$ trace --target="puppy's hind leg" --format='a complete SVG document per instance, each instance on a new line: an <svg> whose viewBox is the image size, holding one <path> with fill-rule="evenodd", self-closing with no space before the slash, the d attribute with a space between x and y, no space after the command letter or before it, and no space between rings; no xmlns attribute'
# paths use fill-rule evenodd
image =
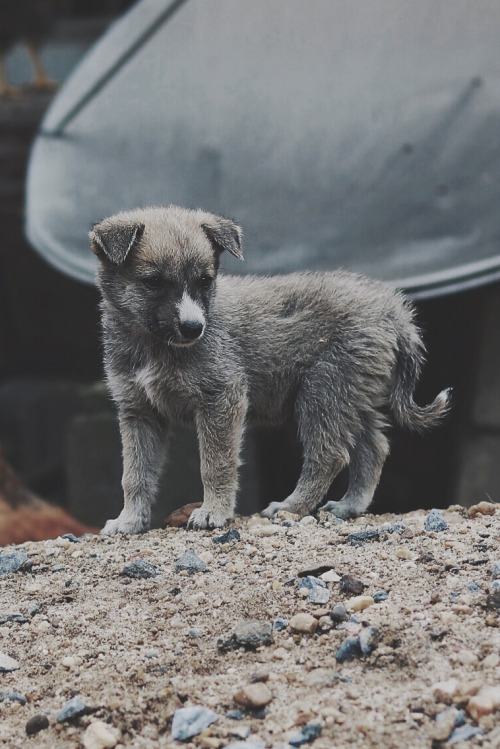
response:
<svg viewBox="0 0 500 749"><path fill-rule="evenodd" d="M323 395L325 391L325 373L321 371L320 376L304 383L296 403L296 413L300 439L303 449L303 465L297 486L291 495L282 502L273 502L260 514L270 518L280 510L285 510L303 516L312 512L321 502L335 478L349 461L349 454L335 422L336 404L330 399L325 402Z"/></svg>
<svg viewBox="0 0 500 749"><path fill-rule="evenodd" d="M329 501L321 509L330 512L337 517L343 519L356 517L366 511L371 502L378 483L383 466L389 451L389 444L385 436L379 428L371 426L362 434L357 443L351 451L351 458L349 466L349 484L348 491L340 501Z"/></svg>

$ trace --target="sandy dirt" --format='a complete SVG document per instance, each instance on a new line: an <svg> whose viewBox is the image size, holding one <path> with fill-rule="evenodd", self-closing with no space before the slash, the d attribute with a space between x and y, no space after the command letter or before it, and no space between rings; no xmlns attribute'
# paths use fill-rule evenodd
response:
<svg viewBox="0 0 500 749"><path fill-rule="evenodd" d="M336 747L500 747L500 592L496 594L495 577L500 572L500 505L483 505L482 513L453 507L441 514L448 527L442 531L425 531L426 512L365 517L352 521L278 518L272 523L258 517L240 518L231 526L240 532L240 541L213 543L222 532L191 532L173 527L134 537L88 537L76 543L65 538L4 548L1 555L24 552L29 561L17 571L0 576L0 745L10 747L181 747L220 748L242 740L250 747L287 747L302 729L320 735L303 745L321 749ZM176 709L200 705L217 713L217 720L195 737L182 742L172 739L171 726ZM245 648L234 639L234 632L243 621L258 620L265 631L278 618L290 621L282 630L273 630L271 643ZM308 588L298 586L308 575L322 579L330 599L324 604L311 603ZM176 569L175 562L190 548L206 563L206 570L192 574ZM148 562L157 576L138 580L123 575L124 568L132 561ZM58 713L68 700L78 695L84 708L75 718L58 722ZM25 727L34 716L43 723L49 724L28 738ZM328 613L339 604L347 610L348 621L334 621ZM301 633L293 628L298 613L306 613L305 625L314 631ZM354 656L344 662L338 651L349 636ZM267 706L242 707L236 699L267 702ZM349 535L375 529L381 531L364 540ZM483 731L464 741L455 740L477 729Z"/></svg>

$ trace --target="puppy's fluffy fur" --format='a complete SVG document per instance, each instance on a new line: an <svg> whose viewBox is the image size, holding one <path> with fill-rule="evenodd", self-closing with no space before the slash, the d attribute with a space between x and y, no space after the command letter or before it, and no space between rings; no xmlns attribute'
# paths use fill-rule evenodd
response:
<svg viewBox="0 0 500 749"><path fill-rule="evenodd" d="M328 502L324 507L342 519L363 513L372 500L389 447L384 431L391 419L416 431L432 426L447 412L448 392L443 390L429 406L419 408L412 398L424 356L423 344L413 320L413 309L400 293L379 282L347 272L301 273L272 277L238 277L218 275L220 253L226 250L242 260L240 229L231 221L211 214L171 206L120 213L96 225L90 235L93 250L99 258L98 282L101 291L106 373L118 409L123 448L124 509L117 519L108 521L103 533L137 533L147 529L162 467L169 424L174 421L195 422L198 434L205 501L190 517L191 528L220 527L233 516L235 505L240 447L246 423L276 424L295 419L303 450L302 472L294 492L282 502L272 502L264 514L271 516L281 508L303 515L317 508L340 469L349 464L349 489L340 502Z"/></svg>

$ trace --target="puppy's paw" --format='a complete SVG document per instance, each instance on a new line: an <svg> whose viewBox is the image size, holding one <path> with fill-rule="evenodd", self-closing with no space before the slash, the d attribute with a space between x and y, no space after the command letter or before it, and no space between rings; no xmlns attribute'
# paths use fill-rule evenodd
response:
<svg viewBox="0 0 500 749"><path fill-rule="evenodd" d="M269 504L270 505L259 514L263 517L272 518L280 510L292 512L292 511L296 512L297 511L292 510L289 503L285 500L280 502L273 502Z"/></svg>
<svg viewBox="0 0 500 749"><path fill-rule="evenodd" d="M106 523L104 527L101 531L101 535L134 534L138 534L148 530L150 524L146 520L140 517L132 516L122 511L118 518L109 520Z"/></svg>
<svg viewBox="0 0 500 749"><path fill-rule="evenodd" d="M208 510L202 505L191 513L187 526L188 529L195 530L212 529L222 527L231 520L231 515L226 515L222 512L217 510Z"/></svg>
<svg viewBox="0 0 500 749"><path fill-rule="evenodd" d="M359 514L350 502L346 502L342 500L338 501L332 501L328 501L320 510L328 512L340 519L344 520L358 517Z"/></svg>

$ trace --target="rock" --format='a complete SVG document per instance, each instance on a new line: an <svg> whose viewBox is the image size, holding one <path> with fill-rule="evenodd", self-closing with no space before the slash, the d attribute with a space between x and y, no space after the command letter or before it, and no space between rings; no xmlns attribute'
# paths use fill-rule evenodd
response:
<svg viewBox="0 0 500 749"><path fill-rule="evenodd" d="M379 538L379 530L374 528L363 531L352 533L347 536L347 542L353 544L362 543L366 541L371 541Z"/></svg>
<svg viewBox="0 0 500 749"><path fill-rule="evenodd" d="M343 642L338 649L336 655L337 663L342 663L361 656L362 652L359 637L348 637Z"/></svg>
<svg viewBox="0 0 500 749"><path fill-rule="evenodd" d="M272 693L265 683L261 682L257 682L245 686L238 690L233 696L234 701L238 704L248 709L258 709L264 707L272 701Z"/></svg>
<svg viewBox="0 0 500 749"><path fill-rule="evenodd" d="M188 549L175 563L175 569L178 571L185 570L191 575L200 572L204 572L207 568L206 563L198 557L194 549Z"/></svg>
<svg viewBox="0 0 500 749"><path fill-rule="evenodd" d="M72 543L81 543L81 539L75 536L75 535L71 533L67 533L62 535L62 538L68 540Z"/></svg>
<svg viewBox="0 0 500 749"><path fill-rule="evenodd" d="M280 617L276 617L273 623L273 630L276 631L281 631L287 628L289 624L289 620L285 618Z"/></svg>
<svg viewBox="0 0 500 749"><path fill-rule="evenodd" d="M334 623L339 623L347 621L349 619L349 615L343 605L335 605L329 615Z"/></svg>
<svg viewBox="0 0 500 749"><path fill-rule="evenodd" d="M369 655L376 649L379 635L377 628L373 626L369 626L362 629L359 635L359 640L361 651L364 655Z"/></svg>
<svg viewBox="0 0 500 749"><path fill-rule="evenodd" d="M103 721L99 720L88 725L83 737L83 745L85 749L111 749L117 745L118 741L117 731Z"/></svg>
<svg viewBox="0 0 500 749"><path fill-rule="evenodd" d="M333 583L340 582L340 576L332 569L331 569L319 575L320 579L324 581L326 583Z"/></svg>
<svg viewBox="0 0 500 749"><path fill-rule="evenodd" d="M292 630L296 632L310 634L314 632L318 626L318 620L310 614L304 613L298 613L291 618L289 625Z"/></svg>
<svg viewBox="0 0 500 749"><path fill-rule="evenodd" d="M500 578L500 561L496 561L493 565L491 572L491 576L494 578ZM470 590L470 585L469 588Z"/></svg>
<svg viewBox="0 0 500 749"><path fill-rule="evenodd" d="M456 726L456 712L459 712L454 708L448 708L437 715L435 719L435 725L432 732L432 738L436 741L446 741Z"/></svg>
<svg viewBox="0 0 500 749"><path fill-rule="evenodd" d="M322 731L322 726L317 723L309 723L303 727L300 731L289 738L289 744L293 746L300 746L313 741L321 735Z"/></svg>
<svg viewBox="0 0 500 749"><path fill-rule="evenodd" d="M474 720L478 721L483 715L487 715L500 708L500 686L491 686L487 687L482 687L477 694L470 698L467 705L467 711Z"/></svg>
<svg viewBox="0 0 500 749"><path fill-rule="evenodd" d="M0 575L12 573L19 571L25 565L28 560L28 555L23 552L11 552L13 553L0 554Z"/></svg>
<svg viewBox="0 0 500 749"><path fill-rule="evenodd" d="M405 529L405 525L399 521L392 524L385 524L380 527L379 530L380 533L387 533L391 534L395 533L401 536Z"/></svg>
<svg viewBox="0 0 500 749"><path fill-rule="evenodd" d="M307 576L300 581L298 586L299 590L304 588L308 590L309 602L316 604L324 604L329 601L330 595L325 582L314 576Z"/></svg>
<svg viewBox="0 0 500 749"><path fill-rule="evenodd" d="M426 518L425 525L425 531L441 532L447 530L448 526L446 522L442 516L442 512L437 509L431 509Z"/></svg>
<svg viewBox="0 0 500 749"><path fill-rule="evenodd" d="M193 707L181 708L175 711L172 724L172 739L180 741L184 741L197 735L205 728L209 726L218 719L218 715L210 709L200 706L191 706Z"/></svg>
<svg viewBox="0 0 500 749"><path fill-rule="evenodd" d="M375 603L379 603L388 599L388 595L387 591L383 590L380 590L373 593L373 599Z"/></svg>
<svg viewBox="0 0 500 749"><path fill-rule="evenodd" d="M374 604L374 599L370 596L365 596L361 595L348 600L345 603L345 607L354 611L361 611L365 609Z"/></svg>
<svg viewBox="0 0 500 749"><path fill-rule="evenodd" d="M256 620L248 620L240 623L235 627L233 635L237 644L241 646L255 649L260 646L273 644L273 628L270 623Z"/></svg>
<svg viewBox="0 0 500 749"><path fill-rule="evenodd" d="M223 535L219 536L213 538L213 543L218 544L222 544L240 541L241 537L239 531L233 528L229 530L225 533Z"/></svg>
<svg viewBox="0 0 500 749"><path fill-rule="evenodd" d="M475 727L469 725L465 725L455 729L451 735L448 740L448 745L452 745L459 742L468 740L478 735L483 734L483 729Z"/></svg>
<svg viewBox="0 0 500 749"><path fill-rule="evenodd" d="M183 527L187 524L193 511L201 506L202 502L197 502L193 503L189 503L175 510L167 516L162 525L163 528L170 527Z"/></svg>
<svg viewBox="0 0 500 749"><path fill-rule="evenodd" d="M395 555L397 558L405 560L413 560L415 557L413 553L407 548L407 547L403 546L396 550Z"/></svg>
<svg viewBox="0 0 500 749"><path fill-rule="evenodd" d="M56 715L56 719L59 723L67 721L86 713L87 709L81 697L76 696L66 702Z"/></svg>
<svg viewBox="0 0 500 749"><path fill-rule="evenodd" d="M139 558L136 558L126 565L121 572L122 575L133 579L146 579L156 577L158 573L158 569L156 565Z"/></svg>
<svg viewBox="0 0 500 749"><path fill-rule="evenodd" d="M25 705L27 701L26 697L17 692L13 692L7 693L0 690L0 702L6 699L12 702L17 702L21 704L21 705Z"/></svg>
<svg viewBox="0 0 500 749"><path fill-rule="evenodd" d="M6 654L0 652L0 672L11 672L19 669L20 667L19 663L15 660Z"/></svg>
<svg viewBox="0 0 500 749"><path fill-rule="evenodd" d="M49 720L47 716L43 714L36 714L27 721L25 729L28 736L32 736L49 727Z"/></svg>
<svg viewBox="0 0 500 749"><path fill-rule="evenodd" d="M484 515L493 515L496 510L496 505L486 501L482 501L468 508L468 513L470 517L474 517L479 514Z"/></svg>
<svg viewBox="0 0 500 749"><path fill-rule="evenodd" d="M224 746L224 749L265 749L266 745L265 741L257 740L248 740L246 741L239 741L233 742Z"/></svg>
<svg viewBox="0 0 500 749"><path fill-rule="evenodd" d="M348 574L341 576L340 583L340 587L343 592L355 595L361 595L365 587L366 587L364 583L356 579L352 576Z"/></svg>

